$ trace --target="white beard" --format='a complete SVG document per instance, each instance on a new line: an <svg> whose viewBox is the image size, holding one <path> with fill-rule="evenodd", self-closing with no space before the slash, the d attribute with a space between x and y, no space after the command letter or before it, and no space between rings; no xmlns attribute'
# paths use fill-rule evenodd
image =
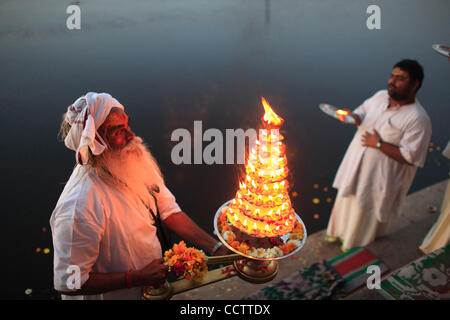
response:
<svg viewBox="0 0 450 320"><path fill-rule="evenodd" d="M122 149L117 151L113 150L106 150L100 157L96 166L97 171L104 177L108 178L114 182L117 186L122 187L129 188L136 201L143 201L146 205L150 205L150 189L159 192L160 187L164 184L164 180L157 162L140 137L135 137Z"/></svg>

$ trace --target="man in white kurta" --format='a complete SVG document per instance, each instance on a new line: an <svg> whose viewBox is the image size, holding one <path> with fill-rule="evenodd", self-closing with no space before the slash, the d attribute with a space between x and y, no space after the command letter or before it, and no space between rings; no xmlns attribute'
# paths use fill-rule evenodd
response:
<svg viewBox="0 0 450 320"><path fill-rule="evenodd" d="M389 224L399 212L400 207L411 185L418 167L423 167L431 134L431 122L425 110L415 96L418 88L408 87L408 80L410 87L416 83L406 71L396 66L388 83L389 90L380 90L350 114L357 120L358 129L342 161L335 178L333 186L338 192L329 222L327 232L328 239L341 239L343 251L359 246L365 246L372 242L376 237L384 235L387 231ZM402 95L397 94L401 89L405 90ZM416 86L420 87L421 82Z"/></svg>
<svg viewBox="0 0 450 320"><path fill-rule="evenodd" d="M149 212L142 202L135 201L133 196L125 187L119 189L112 184L105 183L91 168L81 165L77 165L65 187L50 219L51 228L53 232L54 242L54 286L56 290L63 292L70 292L68 285L69 275L69 266L78 266L80 270L80 285L84 284L88 279L90 272L99 273L117 273L129 270L138 270L143 268L154 260L161 258L162 254L153 220ZM181 211L172 193L161 183L159 193L155 193L161 218L163 221L174 213ZM140 286L107 292L97 295L80 295L77 299L138 299L142 296ZM152 209L156 212L155 203L151 201ZM63 295L63 299L69 299L68 295Z"/></svg>
<svg viewBox="0 0 450 320"><path fill-rule="evenodd" d="M75 151L76 166L59 199L50 219L54 250L54 288L62 294L62 299L140 299L142 287L150 285L159 287L165 280L169 268L162 263L162 249L157 233L157 214L168 228L182 238L193 243L213 255L227 254L226 248L195 224L179 207L173 195L166 186L158 165L140 137L135 136L129 126L129 118L121 104L108 94L90 92L69 106L62 125L65 146Z"/></svg>

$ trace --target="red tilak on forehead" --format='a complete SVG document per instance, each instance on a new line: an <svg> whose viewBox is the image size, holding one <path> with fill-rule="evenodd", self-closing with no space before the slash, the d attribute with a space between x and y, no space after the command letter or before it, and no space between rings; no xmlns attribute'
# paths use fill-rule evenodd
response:
<svg viewBox="0 0 450 320"><path fill-rule="evenodd" d="M126 123L126 122L128 118L125 112L115 113L117 112L111 112L107 118L105 122L106 126L109 127L110 127Z"/></svg>

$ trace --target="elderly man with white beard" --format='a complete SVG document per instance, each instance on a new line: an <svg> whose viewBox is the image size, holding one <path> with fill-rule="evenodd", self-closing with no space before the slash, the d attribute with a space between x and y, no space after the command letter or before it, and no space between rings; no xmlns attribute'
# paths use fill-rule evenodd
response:
<svg viewBox="0 0 450 320"><path fill-rule="evenodd" d="M54 249L54 288L62 294L62 299L140 299L142 286L160 286L166 279L168 268L163 264L161 247L157 234L156 221L158 216L171 231L213 255L221 255L229 252L223 245L204 231L181 210L172 194L167 188L157 163L140 138L135 136L129 126L129 119L122 105L109 94L89 92L69 106L63 117L61 132L66 146L75 151L77 164L59 199L50 219ZM72 280L74 276L79 276L78 286Z"/></svg>

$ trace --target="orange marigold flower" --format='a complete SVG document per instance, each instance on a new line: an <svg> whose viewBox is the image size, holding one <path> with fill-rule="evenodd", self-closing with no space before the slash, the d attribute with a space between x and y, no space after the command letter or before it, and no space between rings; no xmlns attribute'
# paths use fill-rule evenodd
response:
<svg viewBox="0 0 450 320"><path fill-rule="evenodd" d="M240 245L240 242L238 241L233 241L231 244L233 248L237 249Z"/></svg>
<svg viewBox="0 0 450 320"><path fill-rule="evenodd" d="M299 233L294 233L290 235L289 238L293 240L299 240L301 239L301 235L300 237Z"/></svg>
<svg viewBox="0 0 450 320"><path fill-rule="evenodd" d="M248 250L249 250L249 246L245 243L243 242L238 246L237 250L246 254L247 254Z"/></svg>
<svg viewBox="0 0 450 320"><path fill-rule="evenodd" d="M293 249L292 250L290 245L283 244L285 245L280 245L279 247L283 252L284 255L287 255L288 254L295 249L295 245Z"/></svg>
<svg viewBox="0 0 450 320"><path fill-rule="evenodd" d="M227 231L232 231L232 226L228 224L224 224L226 225L223 225L222 229L222 233L226 232Z"/></svg>
<svg viewBox="0 0 450 320"><path fill-rule="evenodd" d="M232 244L235 240L234 236L232 235L228 235L227 242L230 244Z"/></svg>
<svg viewBox="0 0 450 320"><path fill-rule="evenodd" d="M203 277L208 270L206 262L204 253L194 248L187 248L185 243L182 241L178 244L174 244L173 249L167 250L164 254L164 260L167 265L173 267L173 271L180 278L178 279L185 278L189 280L192 279L195 281L201 281Z"/></svg>

